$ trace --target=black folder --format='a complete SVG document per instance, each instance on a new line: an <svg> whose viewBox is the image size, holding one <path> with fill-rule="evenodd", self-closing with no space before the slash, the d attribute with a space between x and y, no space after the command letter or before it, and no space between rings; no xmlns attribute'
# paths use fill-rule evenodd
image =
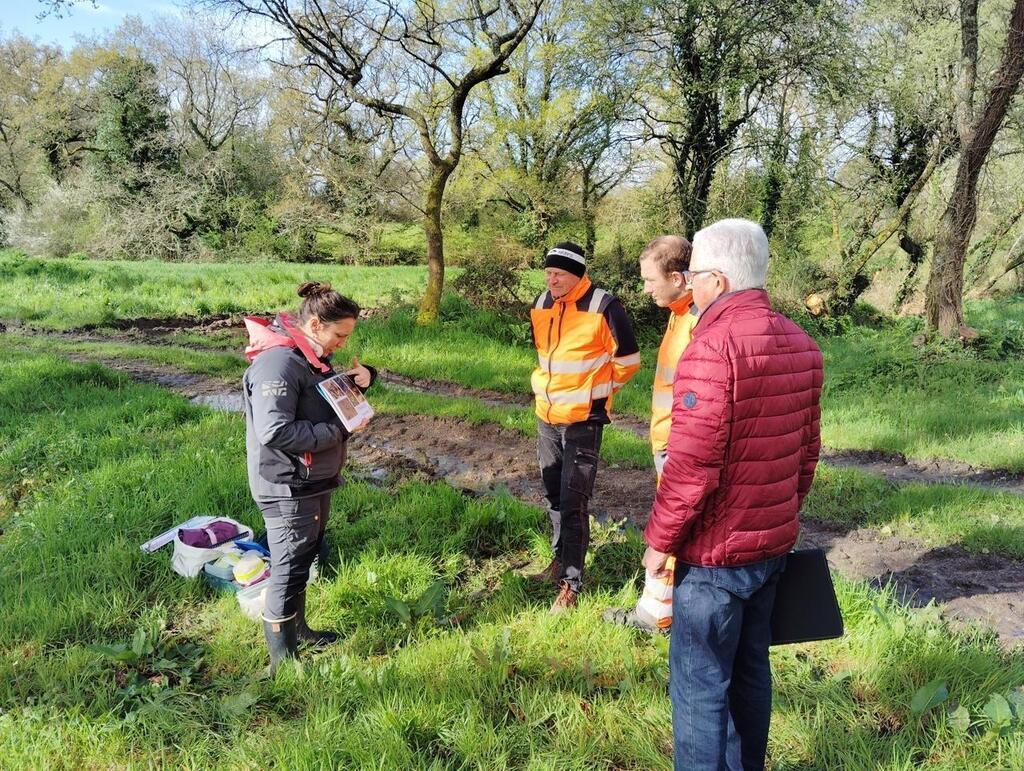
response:
<svg viewBox="0 0 1024 771"><path fill-rule="evenodd" d="M836 638L843 636L843 622L824 551L820 549L801 549L788 553L785 569L780 575L771 619L772 645L779 645Z"/></svg>

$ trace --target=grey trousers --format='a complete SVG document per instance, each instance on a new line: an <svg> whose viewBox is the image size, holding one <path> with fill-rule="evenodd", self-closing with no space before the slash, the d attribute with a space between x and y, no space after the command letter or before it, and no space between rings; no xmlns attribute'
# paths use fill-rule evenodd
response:
<svg viewBox="0 0 1024 771"><path fill-rule="evenodd" d="M266 524L268 545L271 553L271 574L268 580L263 618L269 621L284 621L294 616L298 610L299 597L304 593L309 578L310 568L320 549L330 510L331 492L314 497L258 503Z"/></svg>

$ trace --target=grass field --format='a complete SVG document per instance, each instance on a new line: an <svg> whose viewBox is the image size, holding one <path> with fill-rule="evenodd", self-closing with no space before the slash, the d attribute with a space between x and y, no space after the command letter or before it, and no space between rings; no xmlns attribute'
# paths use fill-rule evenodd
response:
<svg viewBox="0 0 1024 771"><path fill-rule="evenodd" d="M45 328L65 329L86 325L100 325L120 319L147 317L199 316L224 313L271 312L297 306L296 285L307 280L327 281L365 307L374 307L397 296L409 299L422 291L426 273L423 266L401 266L384 269L351 266L303 265L284 263L165 263L153 261L124 262L26 258L11 252L0 252L0 318L20 319Z"/></svg>
<svg viewBox="0 0 1024 771"><path fill-rule="evenodd" d="M911 321L851 327L842 334L818 338L826 358L826 383L823 398L823 440L831 448L897 451L910 457L950 459L981 467L1024 470L1024 298L970 303L968 319L986 334L980 350L958 351L911 344L917 328ZM38 260L7 253L0 256L0 318L15 318L56 329L144 316L198 315L215 312L268 311L295 306L294 285L305 278L328 278L366 305L415 296L422 283L422 267L362 268L268 264L216 264L106 263L70 260ZM456 297L447 298L441 324L427 328L415 325L413 308L397 305L390 314L361 322L350 346L362 359L406 375L519 394L527 384L535 359L526 322L511 325L506 319L476 311ZM648 414L655 350L643 351L645 366L617 398L616 411L644 419ZM171 338L180 345L239 348L241 341L235 333L219 331L206 335L190 332ZM148 350L144 354L156 360L162 355L193 368L201 356ZM216 372L226 366L217 360Z"/></svg>
<svg viewBox="0 0 1024 771"><path fill-rule="evenodd" d="M956 544L976 553L990 552L1024 560L1024 498L960 486L927 484L895 485L870 474L851 469L837 469L821 463L814 487L805 505L808 515L859 527L870 526L908 535L934 546ZM223 352L199 351L177 347L115 343L76 342L10 335L6 338L11 350L37 354L75 355L100 361L121 358L169 365L186 372L205 374L232 380L240 377L245 364L235 355ZM477 425L496 424L531 438L536 435L536 425L531 408L489 406L473 398L439 396L378 387L372 401L380 413L397 415L424 414L461 419ZM600 454L607 463L636 468L650 468L649 441L627 429L612 426L607 429Z"/></svg>
<svg viewBox="0 0 1024 771"><path fill-rule="evenodd" d="M632 534L600 528L594 533L589 591L578 613L558 619L546 615L548 597L508 570L511 565L547 557L540 511L505 498L466 499L444 484L410 483L378 487L356 479L336 494L329 534L333 554L311 594L311 617L345 632L344 643L269 682L257 676L265 660L258 626L241 616L234 601L172 574L166 554L143 555L137 544L192 513L220 513L257 525L245 480L242 420L191 406L184 399L101 369L28 349L0 351L0 727L0 766L16 768L243 768L562 769L669 768L670 733L665 642L601 623L599 614L608 604L634 601L638 539ZM990 636L949 631L931 608L913 613L863 585L838 582L848 633L842 640L773 650L776 690L770 757L772 769L1024 769L1024 653L1004 654ZM886 491L829 479L824 486L878 518L871 501ZM393 610L400 601L410 609L408 621Z"/></svg>

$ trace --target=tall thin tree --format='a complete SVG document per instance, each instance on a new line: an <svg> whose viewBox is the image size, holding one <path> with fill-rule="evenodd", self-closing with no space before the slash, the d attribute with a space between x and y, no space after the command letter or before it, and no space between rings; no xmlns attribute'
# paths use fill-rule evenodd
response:
<svg viewBox="0 0 1024 771"><path fill-rule="evenodd" d="M420 324L437 320L444 281L444 253L441 214L446 186L463 153L467 101L475 87L508 71L508 60L532 27L544 0L478 0L450 4L413 0L211 0L214 4L248 16L266 19L283 28L302 53L302 64L319 70L338 84L351 100L382 115L409 121L415 126L428 172L422 204L423 224L427 245L428 279L418 316Z"/></svg>
<svg viewBox="0 0 1024 771"><path fill-rule="evenodd" d="M968 246L976 224L978 209L977 187L980 174L1010 105L1024 75L1024 0L1014 0L1001 61L993 76L980 113L974 109L978 55L978 0L960 0L961 35L961 64L959 85L957 91L957 130L960 140L960 155L951 195L936 230L934 258L926 290L925 314L928 329L944 336L952 336L965 331L963 307L964 267Z"/></svg>

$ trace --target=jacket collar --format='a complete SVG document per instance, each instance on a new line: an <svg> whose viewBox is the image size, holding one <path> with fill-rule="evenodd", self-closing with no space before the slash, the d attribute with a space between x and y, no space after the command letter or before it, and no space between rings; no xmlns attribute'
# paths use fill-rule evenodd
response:
<svg viewBox="0 0 1024 771"><path fill-rule="evenodd" d="M772 309L771 303L766 291L760 288L735 291L722 295L701 311L698 327L704 328L713 323L722 316L739 309L748 308L763 308L768 310Z"/></svg>
<svg viewBox="0 0 1024 771"><path fill-rule="evenodd" d="M259 353L274 347L282 347L297 348L312 367L323 373L330 372L330 366L319 357L319 347L312 341L296 326L295 321L289 314L280 313L273 323L265 319L254 317L245 317L245 323L250 339L245 351L246 358L251 362Z"/></svg>
<svg viewBox="0 0 1024 771"><path fill-rule="evenodd" d="M588 276L584 275L576 286L569 292L561 297L553 300L554 302L573 303L577 301L591 288L592 284Z"/></svg>
<svg viewBox="0 0 1024 771"><path fill-rule="evenodd" d="M692 292L686 292L683 296L668 306L671 312L676 315L685 315L690 312L693 303Z"/></svg>

